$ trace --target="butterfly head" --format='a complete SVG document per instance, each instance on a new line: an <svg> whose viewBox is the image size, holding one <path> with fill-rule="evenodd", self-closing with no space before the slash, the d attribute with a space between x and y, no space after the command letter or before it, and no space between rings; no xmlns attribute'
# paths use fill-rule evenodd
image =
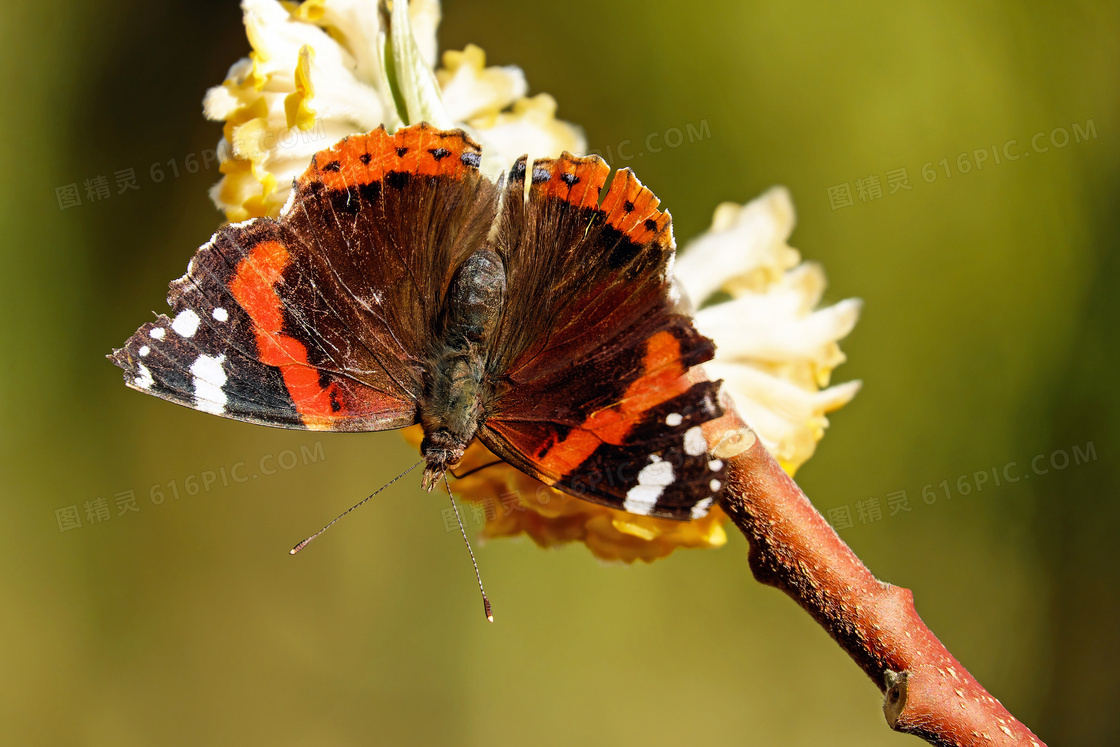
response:
<svg viewBox="0 0 1120 747"><path fill-rule="evenodd" d="M426 433L421 445L421 452L427 463L422 480L422 487L429 492L449 469L457 467L462 459L466 446L462 441L454 436L447 430L442 428Z"/></svg>

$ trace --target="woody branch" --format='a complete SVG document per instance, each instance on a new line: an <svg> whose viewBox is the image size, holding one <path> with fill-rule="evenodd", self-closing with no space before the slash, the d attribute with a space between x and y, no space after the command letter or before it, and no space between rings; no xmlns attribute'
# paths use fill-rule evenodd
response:
<svg viewBox="0 0 1120 747"><path fill-rule="evenodd" d="M725 416L704 426L713 455L728 462L728 482L719 503L749 542L749 564L756 580L784 591L814 617L884 693L884 713L891 729L921 737L931 744L959 746L1026 745L1044 747L1041 741L1001 705L946 649L915 612L912 591L878 581L846 545L738 415L729 409Z"/></svg>

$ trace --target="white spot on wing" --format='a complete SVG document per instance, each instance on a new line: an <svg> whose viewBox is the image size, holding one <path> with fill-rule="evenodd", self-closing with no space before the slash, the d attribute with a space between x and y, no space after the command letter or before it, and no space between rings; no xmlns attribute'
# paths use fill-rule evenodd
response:
<svg viewBox="0 0 1120 747"><path fill-rule="evenodd" d="M228 320L228 314L227 310L222 307L215 307L212 312L213 318L220 322L224 322Z"/></svg>
<svg viewBox="0 0 1120 747"><path fill-rule="evenodd" d="M628 491L622 508L631 513L646 515L650 514L666 486L670 485L676 480L672 464L662 461L657 455L650 455L651 463L645 466L638 474L638 485Z"/></svg>
<svg viewBox="0 0 1120 747"><path fill-rule="evenodd" d="M138 354L142 357L147 356L150 352L150 348L146 345L139 347Z"/></svg>
<svg viewBox="0 0 1120 747"><path fill-rule="evenodd" d="M710 489L714 492L718 492L721 487L721 483L718 479L714 479L710 481Z"/></svg>
<svg viewBox="0 0 1120 747"><path fill-rule="evenodd" d="M716 459L718 460L712 460L708 462L708 466L711 471L716 472L723 468L724 464L723 461Z"/></svg>
<svg viewBox="0 0 1120 747"><path fill-rule="evenodd" d="M683 422L683 417L678 413L672 413L667 416L665 420L666 424L671 427L675 427L679 425Z"/></svg>
<svg viewBox="0 0 1120 747"><path fill-rule="evenodd" d="M700 426L695 426L685 432L684 439L684 448L686 453L692 456L698 456L705 453L707 449L707 444Z"/></svg>
<svg viewBox="0 0 1120 747"><path fill-rule="evenodd" d="M133 380L133 384L138 387L146 390L150 388L154 382L154 379L146 366L141 363L136 364L141 374Z"/></svg>
<svg viewBox="0 0 1120 747"><path fill-rule="evenodd" d="M222 388L227 381L227 377L223 366L225 358L224 354L217 356L200 355L192 364L190 370L194 378L193 382L195 403L197 409L215 414L224 414L227 397Z"/></svg>
<svg viewBox="0 0 1120 747"><path fill-rule="evenodd" d="M151 338L156 340L160 340L164 339L166 332L165 328L159 327L155 327L150 330L149 334Z"/></svg>
<svg viewBox="0 0 1120 747"><path fill-rule="evenodd" d="M691 509L691 519L700 519L707 515L711 506L715 502L713 498L709 497L697 502Z"/></svg>
<svg viewBox="0 0 1120 747"><path fill-rule="evenodd" d="M172 328L176 333L185 338L189 338L193 336L199 327L200 319L197 313L190 309L184 309L175 318L172 322Z"/></svg>

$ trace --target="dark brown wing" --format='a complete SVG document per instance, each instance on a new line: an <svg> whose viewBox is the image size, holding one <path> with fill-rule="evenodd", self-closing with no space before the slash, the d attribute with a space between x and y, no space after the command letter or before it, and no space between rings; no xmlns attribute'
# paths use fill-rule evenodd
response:
<svg viewBox="0 0 1120 747"><path fill-rule="evenodd" d="M686 519L705 514L723 483L723 464L708 457L699 425L720 415L716 384L689 385L684 376L689 368L713 357L712 342L698 333L674 301L670 269L674 251L670 216L658 210L658 199L626 169L617 173L600 205L609 167L598 157L577 158L565 153L560 159L537 160L529 172L523 158L509 174L495 246L506 262L509 289L490 364L490 374L499 386L479 436L486 445L517 468L580 497L636 513ZM531 183L527 200L523 197L526 177Z"/></svg>
<svg viewBox="0 0 1120 747"><path fill-rule="evenodd" d="M334 430L378 430L413 424L422 387L422 360L451 275L461 261L484 242L496 211L497 189L478 173L479 147L460 131L441 131L420 124L389 135L382 129L348 138L315 156L278 220L259 219L223 228L192 260L185 276L173 284L168 300L175 313L143 327L113 357L132 386L184 405L238 419L283 427Z"/></svg>

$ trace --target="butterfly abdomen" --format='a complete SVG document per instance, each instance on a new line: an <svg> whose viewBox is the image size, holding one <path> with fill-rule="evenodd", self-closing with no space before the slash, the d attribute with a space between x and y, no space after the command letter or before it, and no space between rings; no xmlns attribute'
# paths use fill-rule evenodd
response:
<svg viewBox="0 0 1120 747"><path fill-rule="evenodd" d="M499 255L490 249L480 249L466 260L453 277L441 311L440 330L428 361L425 391L420 406L420 418L425 434L420 450L429 463L424 476L424 486L430 488L446 469L457 464L468 444L474 439L483 413L484 387L488 345L500 317L506 286L505 267Z"/></svg>

